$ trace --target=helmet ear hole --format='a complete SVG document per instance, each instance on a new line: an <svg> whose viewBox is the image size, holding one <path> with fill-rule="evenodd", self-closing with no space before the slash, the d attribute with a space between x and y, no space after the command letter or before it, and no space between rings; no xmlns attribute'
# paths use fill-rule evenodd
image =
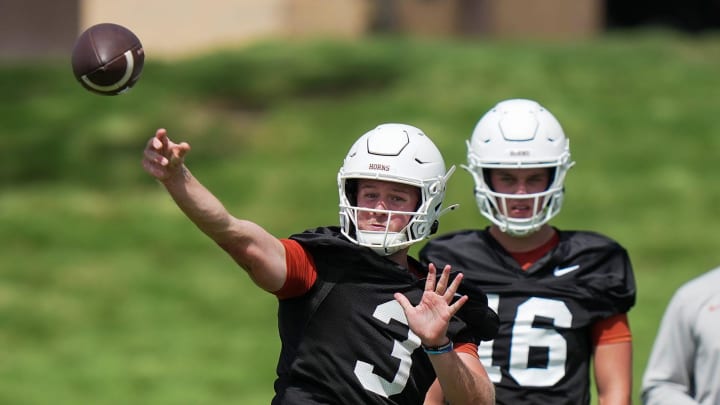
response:
<svg viewBox="0 0 720 405"><path fill-rule="evenodd" d="M431 228L429 234L432 234L430 235L437 233L439 226L439 222L440 221L436 220L432 223Z"/></svg>
<svg viewBox="0 0 720 405"><path fill-rule="evenodd" d="M547 169L548 171L548 189L552 186L555 180L557 169L556 167L552 167Z"/></svg>
<svg viewBox="0 0 720 405"><path fill-rule="evenodd" d="M348 200L353 206L357 206L357 193L358 187L356 179L347 179L345 185L345 193Z"/></svg>
<svg viewBox="0 0 720 405"><path fill-rule="evenodd" d="M417 213L418 210L420 210L424 203L423 193L422 188L421 190L418 186L417 191L417 203L414 208L414 209Z"/></svg>

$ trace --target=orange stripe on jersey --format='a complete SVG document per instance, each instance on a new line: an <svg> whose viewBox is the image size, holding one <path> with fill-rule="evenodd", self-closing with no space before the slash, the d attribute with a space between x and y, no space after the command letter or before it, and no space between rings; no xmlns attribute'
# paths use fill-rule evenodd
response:
<svg viewBox="0 0 720 405"><path fill-rule="evenodd" d="M454 345L454 351L469 354L473 356L474 358L479 359L478 348L477 344L466 342L462 342L464 343L459 343L456 345Z"/></svg>
<svg viewBox="0 0 720 405"><path fill-rule="evenodd" d="M523 270L527 270L538 260L559 244L559 236L557 232L555 232L552 238L545 243L527 252L509 252L512 257L518 262Z"/></svg>
<svg viewBox="0 0 720 405"><path fill-rule="evenodd" d="M629 324L626 312L621 314L617 314L598 321L592 326L592 341L594 346L605 344L628 342L632 341L632 336L629 325Z"/></svg>
<svg viewBox="0 0 720 405"><path fill-rule="evenodd" d="M285 283L278 291L274 292L278 299L286 299L300 296L306 293L314 284L317 278L316 268L313 259L303 248L297 241L289 239L279 239L285 248L286 254L286 263L287 271Z"/></svg>

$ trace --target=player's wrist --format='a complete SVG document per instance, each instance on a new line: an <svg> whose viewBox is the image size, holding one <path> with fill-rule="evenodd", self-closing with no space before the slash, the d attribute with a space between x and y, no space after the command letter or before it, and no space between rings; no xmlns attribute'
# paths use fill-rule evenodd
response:
<svg viewBox="0 0 720 405"><path fill-rule="evenodd" d="M430 355L436 355L441 354L448 353L453 351L453 341L448 338L446 342L438 345L430 345L422 344L422 347L425 352Z"/></svg>
<svg viewBox="0 0 720 405"><path fill-rule="evenodd" d="M159 180L167 187L177 186L185 184L190 180L191 176L189 171L184 164L179 166L168 172L167 176Z"/></svg>

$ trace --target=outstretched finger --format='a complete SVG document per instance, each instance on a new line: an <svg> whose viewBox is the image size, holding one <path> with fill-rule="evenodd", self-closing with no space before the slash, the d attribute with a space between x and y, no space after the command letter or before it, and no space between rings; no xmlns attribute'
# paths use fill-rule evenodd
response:
<svg viewBox="0 0 720 405"><path fill-rule="evenodd" d="M467 295L463 295L463 296L456 300L453 304L449 306L450 311L453 316L458 312L463 305L467 302L469 298Z"/></svg>
<svg viewBox="0 0 720 405"><path fill-rule="evenodd" d="M425 287L425 291L434 291L435 289L436 275L436 268L434 264L430 263L428 267L428 273L426 278Z"/></svg>
<svg viewBox="0 0 720 405"><path fill-rule="evenodd" d="M446 265L443 269L441 276L436 287L435 292L440 295L445 295L447 288L449 279L449 275L451 267L450 265Z"/></svg>
<svg viewBox="0 0 720 405"><path fill-rule="evenodd" d="M455 277L445 293L444 297L447 299L452 300L453 297L457 291L460 285L460 284L464 277L463 273L458 273ZM450 271L446 267L445 271L446 270Z"/></svg>

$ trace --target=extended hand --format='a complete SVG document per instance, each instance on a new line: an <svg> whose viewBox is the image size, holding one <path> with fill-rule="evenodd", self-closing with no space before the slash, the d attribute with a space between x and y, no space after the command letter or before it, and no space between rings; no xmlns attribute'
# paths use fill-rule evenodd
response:
<svg viewBox="0 0 720 405"><path fill-rule="evenodd" d="M451 304L463 276L460 272L448 287L450 266L446 265L439 280L436 277L436 267L430 263L424 291L421 300L417 306L413 306L403 294L395 293L394 297L401 305L405 313L410 329L420 338L423 345L428 346L438 346L446 344L448 340L446 335L450 320L469 298L465 295Z"/></svg>
<svg viewBox="0 0 720 405"><path fill-rule="evenodd" d="M161 181L165 181L182 172L182 168L185 156L191 149L189 144L185 142L178 144L173 142L168 138L166 129L157 129L155 136L150 139L145 147L142 164L146 172Z"/></svg>

